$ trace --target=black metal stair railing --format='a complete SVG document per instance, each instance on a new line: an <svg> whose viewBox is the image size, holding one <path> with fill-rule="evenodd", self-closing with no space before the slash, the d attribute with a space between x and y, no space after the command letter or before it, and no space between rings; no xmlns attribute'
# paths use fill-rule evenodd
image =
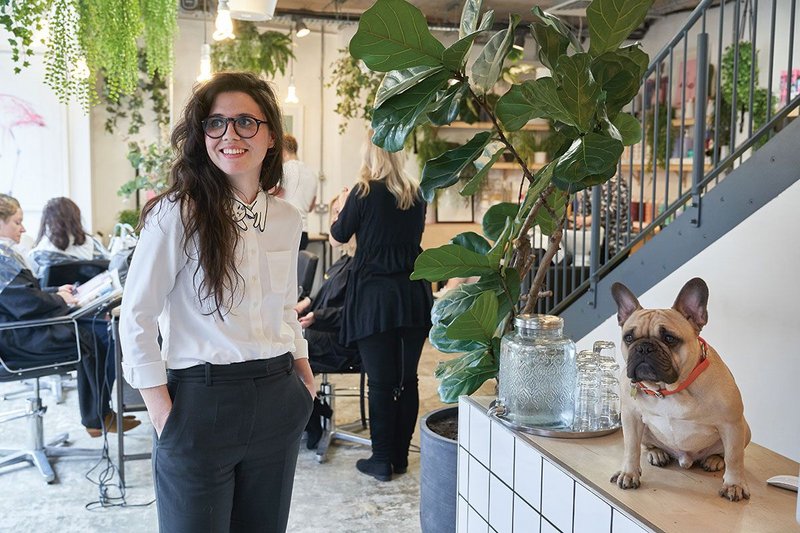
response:
<svg viewBox="0 0 800 533"><path fill-rule="evenodd" d="M798 16L795 0L702 0L676 34L651 60L639 93L627 111L638 117L643 133L642 142L625 150L616 175L607 183L576 194L562 240L563 252L549 270L545 284L552 294L539 300L536 312L558 314L587 291L596 295L596 283L678 216L689 216L693 226L702 225L702 196L780 130L800 107L800 65L796 65L794 34ZM762 79L764 61L768 72Z"/></svg>

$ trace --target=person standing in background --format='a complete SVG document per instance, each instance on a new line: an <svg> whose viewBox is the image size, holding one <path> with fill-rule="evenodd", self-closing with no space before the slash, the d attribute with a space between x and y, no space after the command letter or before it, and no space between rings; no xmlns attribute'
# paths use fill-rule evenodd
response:
<svg viewBox="0 0 800 533"><path fill-rule="evenodd" d="M286 530L301 433L311 412L315 390L306 344L294 307L297 302L297 264L301 227L300 215L288 202L267 194L282 182L282 118L272 87L253 73L221 72L195 88L172 134L171 142L177 156L171 171L171 187L144 205L141 230L125 286L120 326L125 380L141 392L155 430L153 455L154 481L160 530L165 533L192 533L204 531L281 533Z"/></svg>
<svg viewBox="0 0 800 533"><path fill-rule="evenodd" d="M313 211L316 199L317 183L317 177L311 169L298 158L298 144L296 138L288 134L284 136L283 155L283 182L278 196L282 197L300 211L303 230L299 250L305 250L308 244L308 214Z"/></svg>
<svg viewBox="0 0 800 533"><path fill-rule="evenodd" d="M363 162L358 182L351 193L343 192L334 210L335 219L330 232L330 243L336 246L348 242L354 234L358 243L350 276L346 285L341 340L344 345L356 343L369 381L369 409L372 456L356 462L357 470L381 481L390 481L393 475L407 472L409 447L416 424L419 402L417 369L423 346L431 325L432 292L430 284L424 280L410 281L415 261L421 252L420 242L425 225L426 202L422 199L418 183L404 173L402 155L385 151L368 140L365 144Z"/></svg>

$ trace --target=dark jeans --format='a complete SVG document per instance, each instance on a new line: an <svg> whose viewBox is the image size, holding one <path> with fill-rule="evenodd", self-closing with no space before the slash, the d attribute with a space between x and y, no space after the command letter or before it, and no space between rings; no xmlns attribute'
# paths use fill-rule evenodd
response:
<svg viewBox="0 0 800 533"><path fill-rule="evenodd" d="M312 409L312 399L299 377L294 373L291 353L277 358L224 365L209 365L169 371L168 389L173 400L173 406L160 437L154 438L153 465L160 532L171 533L284 532L287 524L300 436Z"/></svg>
<svg viewBox="0 0 800 533"><path fill-rule="evenodd" d="M390 462L396 466L405 467L408 463L408 450L415 427L419 408L419 398L417 369L421 353L428 331L424 326L415 328L399 328L373 335L357 341L358 348L364 368L368 377L369 395L369 413L373 458L382 462Z"/></svg>
<svg viewBox="0 0 800 533"><path fill-rule="evenodd" d="M110 348L109 335L109 321L102 319L83 318L78 320L81 337L81 345L82 355L81 362L77 367L77 376L79 403L82 424L88 428L102 428L104 417L111 412L110 401L111 392L115 378L114 355L109 353Z"/></svg>

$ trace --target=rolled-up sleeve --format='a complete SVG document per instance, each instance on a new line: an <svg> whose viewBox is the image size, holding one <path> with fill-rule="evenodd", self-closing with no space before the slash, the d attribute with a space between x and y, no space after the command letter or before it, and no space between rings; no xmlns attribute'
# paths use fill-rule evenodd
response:
<svg viewBox="0 0 800 533"><path fill-rule="evenodd" d="M147 388L167 384L166 364L162 357L158 341L158 318L164 308L168 295L172 291L179 273L187 261L183 245L183 228L178 204L165 199L152 210L141 233L133 256L125 285L120 322L120 338L124 357L122 366L125 379L133 388Z"/></svg>

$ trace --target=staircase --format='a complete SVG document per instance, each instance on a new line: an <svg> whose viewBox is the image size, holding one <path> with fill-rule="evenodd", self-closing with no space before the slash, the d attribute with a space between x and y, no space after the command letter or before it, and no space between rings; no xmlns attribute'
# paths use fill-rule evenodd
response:
<svg viewBox="0 0 800 533"><path fill-rule="evenodd" d="M643 142L624 153L615 179L584 193L572 206L571 227L563 236L570 260L551 268L546 281L554 296L540 300L537 311L563 316L570 337L580 339L617 311L610 296L610 285L621 280L637 294L643 294L800 179L800 122L791 122L800 107L800 95L780 88L780 75L800 68L793 51L796 16L795 1L733 0L725 3L703 0L672 39L657 55L653 55L639 94L628 111L638 117L644 133ZM591 227L581 227L581 219L591 213Z"/></svg>

